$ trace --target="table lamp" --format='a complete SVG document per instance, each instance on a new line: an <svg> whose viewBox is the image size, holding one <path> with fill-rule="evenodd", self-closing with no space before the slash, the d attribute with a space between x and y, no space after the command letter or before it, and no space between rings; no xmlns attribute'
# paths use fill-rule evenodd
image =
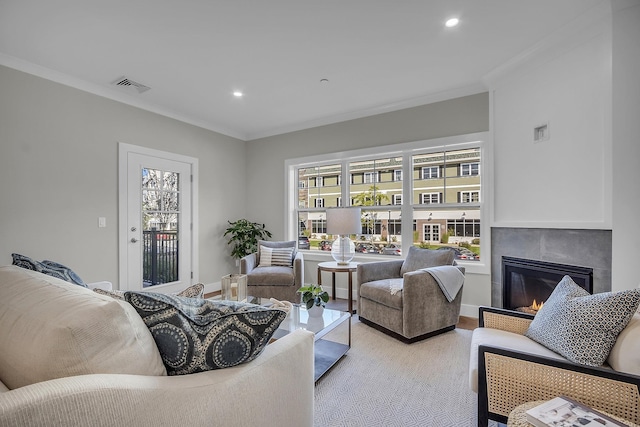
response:
<svg viewBox="0 0 640 427"><path fill-rule="evenodd" d="M355 254L355 244L350 240L349 235L358 233L362 231L361 218L361 208L357 207L350 207L348 208L335 208L327 209L326 213L327 223L327 234L338 235L332 245L331 254L335 261L340 265L347 265L353 258Z"/></svg>

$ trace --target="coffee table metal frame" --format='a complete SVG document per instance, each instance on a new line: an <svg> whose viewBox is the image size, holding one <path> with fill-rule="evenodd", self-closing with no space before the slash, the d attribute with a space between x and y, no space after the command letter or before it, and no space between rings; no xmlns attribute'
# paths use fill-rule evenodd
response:
<svg viewBox="0 0 640 427"><path fill-rule="evenodd" d="M351 314L346 312L324 308L323 317L314 318L309 316L306 308L295 303L287 316L273 335L273 339L279 339L297 329L304 329L314 332L314 381L316 382L340 360L347 352L350 348L351 344ZM332 340L331 332L336 331L337 328L346 326L348 330L346 339L347 343Z"/></svg>

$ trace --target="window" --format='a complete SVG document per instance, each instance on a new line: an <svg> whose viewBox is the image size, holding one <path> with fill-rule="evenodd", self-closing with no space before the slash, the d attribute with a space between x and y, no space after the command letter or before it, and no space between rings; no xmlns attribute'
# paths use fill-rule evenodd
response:
<svg viewBox="0 0 640 427"><path fill-rule="evenodd" d="M439 177L439 167L435 166L431 167L423 167L422 170L422 179L426 179L437 178Z"/></svg>
<svg viewBox="0 0 640 427"><path fill-rule="evenodd" d="M311 232L314 233L321 234L325 234L326 232L326 220L322 219L317 219L315 220L311 220Z"/></svg>
<svg viewBox="0 0 640 427"><path fill-rule="evenodd" d="M479 254L482 243L481 235L488 225L482 222L481 211L488 200L481 200L482 180L480 173L483 141L489 134L481 133L400 144L304 158L287 160L286 165L290 177L287 181L287 198L288 218L301 218L310 233L311 250L318 250L312 239L326 240L326 209L341 206L362 206L361 231L352 237L355 244L370 256L377 256L380 248L392 242L400 246L405 254L411 245L419 245L433 248L463 244ZM323 187L300 188L296 186L297 180L315 184L322 181ZM299 231L294 221L287 225L287 237ZM477 258L473 261L482 266L479 271L485 272L488 267ZM448 243L442 242L446 235L450 237ZM490 259L485 255L481 259Z"/></svg>
<svg viewBox="0 0 640 427"><path fill-rule="evenodd" d="M420 196L420 203L423 204L436 204L440 203L440 193L422 193Z"/></svg>
<svg viewBox="0 0 640 427"><path fill-rule="evenodd" d="M378 177L377 173L373 172L365 172L363 178L363 182L366 183L374 183L378 182Z"/></svg>
<svg viewBox="0 0 640 427"><path fill-rule="evenodd" d="M479 191L461 191L459 194L460 203L478 203L480 200L480 195Z"/></svg>
<svg viewBox="0 0 640 427"><path fill-rule="evenodd" d="M314 207L325 207L323 200L322 206L317 205L316 199L320 198L332 201L335 200L335 193L340 193L341 169L341 164L329 164L324 165L304 167L297 170L298 189L297 200L298 208L304 209Z"/></svg>
<svg viewBox="0 0 640 427"><path fill-rule="evenodd" d="M463 176L475 176L479 175L480 167L479 163L464 163L460 164L460 175Z"/></svg>

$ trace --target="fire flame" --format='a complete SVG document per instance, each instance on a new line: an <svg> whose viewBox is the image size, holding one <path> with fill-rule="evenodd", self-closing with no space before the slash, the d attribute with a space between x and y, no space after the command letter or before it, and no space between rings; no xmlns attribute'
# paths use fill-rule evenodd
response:
<svg viewBox="0 0 640 427"><path fill-rule="evenodd" d="M544 301L538 304L536 300L534 298L532 305L531 304L530 308L537 311L539 310L543 307L544 303Z"/></svg>

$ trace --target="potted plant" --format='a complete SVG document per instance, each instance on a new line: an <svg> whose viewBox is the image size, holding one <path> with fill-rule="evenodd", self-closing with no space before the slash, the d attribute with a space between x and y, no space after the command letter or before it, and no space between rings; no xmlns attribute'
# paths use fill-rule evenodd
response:
<svg viewBox="0 0 640 427"><path fill-rule="evenodd" d="M240 219L234 222L228 221L230 225L225 231L224 236L228 236L228 240L227 244L234 245L230 255L237 260L257 251L258 240L265 240L271 237L272 233L267 230L265 224L256 223L245 219Z"/></svg>
<svg viewBox="0 0 640 427"><path fill-rule="evenodd" d="M312 284L313 285L304 286L298 289L297 292L302 294L302 302L306 307L310 317L315 317L322 316L325 304L329 301L329 295L321 286Z"/></svg>

